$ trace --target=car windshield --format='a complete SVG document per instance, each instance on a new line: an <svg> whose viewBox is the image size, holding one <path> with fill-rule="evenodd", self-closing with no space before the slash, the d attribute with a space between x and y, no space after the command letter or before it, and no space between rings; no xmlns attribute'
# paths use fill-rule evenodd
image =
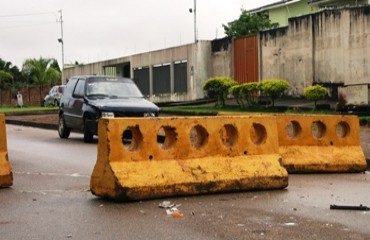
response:
<svg viewBox="0 0 370 240"><path fill-rule="evenodd" d="M100 97L121 98L139 98L143 97L143 95L135 84L135 83L129 81L113 79L114 80L97 80L91 81L87 83L87 88L86 93L87 97Z"/></svg>

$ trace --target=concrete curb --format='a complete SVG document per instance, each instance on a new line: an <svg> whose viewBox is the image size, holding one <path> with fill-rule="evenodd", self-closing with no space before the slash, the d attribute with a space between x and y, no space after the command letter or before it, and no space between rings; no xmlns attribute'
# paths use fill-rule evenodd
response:
<svg viewBox="0 0 370 240"><path fill-rule="evenodd" d="M6 119L6 124L10 124L26 126L33 127L42 128L47 129L56 130L58 129L58 125L54 124L40 123L31 122L16 120L10 119Z"/></svg>

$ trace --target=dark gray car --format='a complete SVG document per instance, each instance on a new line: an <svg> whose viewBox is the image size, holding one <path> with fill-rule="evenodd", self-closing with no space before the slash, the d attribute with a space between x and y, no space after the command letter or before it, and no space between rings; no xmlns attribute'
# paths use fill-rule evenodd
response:
<svg viewBox="0 0 370 240"><path fill-rule="evenodd" d="M154 117L159 115L159 108L153 103L145 99L136 85L131 79L118 77L100 76L77 76L71 78L67 84L60 102L59 119L59 126L58 133L61 138L68 138L71 130L83 131L84 137L84 142L92 142L93 136L98 134L98 120L102 117Z"/></svg>

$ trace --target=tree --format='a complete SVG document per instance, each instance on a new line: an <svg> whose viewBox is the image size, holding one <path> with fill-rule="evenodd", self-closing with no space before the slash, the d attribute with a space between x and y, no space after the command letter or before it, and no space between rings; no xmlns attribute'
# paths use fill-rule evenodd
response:
<svg viewBox="0 0 370 240"><path fill-rule="evenodd" d="M3 89L8 89L11 84L13 80L13 76L8 72L1 70L0 71L0 88Z"/></svg>
<svg viewBox="0 0 370 240"><path fill-rule="evenodd" d="M61 72L58 62L56 59L52 59L52 62L50 66L55 69L59 72Z"/></svg>
<svg viewBox="0 0 370 240"><path fill-rule="evenodd" d="M225 105L225 101L229 92L229 90L232 86L237 85L236 81L228 77L216 77L212 78L209 78L205 83L203 87L203 89L208 97L218 100L216 102L216 106L219 105L223 106Z"/></svg>
<svg viewBox="0 0 370 240"><path fill-rule="evenodd" d="M272 102L272 106L274 107L275 99L283 95L284 92L289 88L289 84L286 80L278 79L266 79L261 82L260 88L266 95L270 97Z"/></svg>
<svg viewBox="0 0 370 240"><path fill-rule="evenodd" d="M279 26L279 24L277 23L271 23L271 20L269 18L267 13L257 13L259 14L254 13L250 14L249 12L244 9L241 9L241 14L238 19L228 23L227 25L223 25L224 30L225 34L229 37L236 37L248 35L253 34L255 34L262 30L271 28L275 28Z"/></svg>
<svg viewBox="0 0 370 240"><path fill-rule="evenodd" d="M22 68L22 72L30 79L32 83L38 85L51 84L55 84L60 83L61 74L55 66L55 59L45 58L41 58L37 59L27 59L24 63Z"/></svg>
<svg viewBox="0 0 370 240"><path fill-rule="evenodd" d="M328 92L327 88L324 87L320 85L314 85L316 86L311 86L304 89L304 93L303 94L306 99L310 101L314 101L314 109L316 109L317 105L317 101L324 99L327 96Z"/></svg>
<svg viewBox="0 0 370 240"><path fill-rule="evenodd" d="M0 58L0 71L1 73L0 86L2 89L13 88L18 88L18 86L23 86L25 80L18 68L17 66L13 66L11 62L5 61L4 60Z"/></svg>

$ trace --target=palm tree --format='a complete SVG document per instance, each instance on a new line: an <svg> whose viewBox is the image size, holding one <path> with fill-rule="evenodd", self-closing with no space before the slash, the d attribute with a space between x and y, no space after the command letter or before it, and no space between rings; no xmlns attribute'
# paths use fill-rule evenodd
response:
<svg viewBox="0 0 370 240"><path fill-rule="evenodd" d="M18 68L17 66L13 66L11 62L5 61L4 60L0 58L0 86L2 89L6 89L20 85L24 82L21 73Z"/></svg>
<svg viewBox="0 0 370 240"><path fill-rule="evenodd" d="M32 83L36 85L55 84L60 82L61 73L60 72L55 66L56 59L46 58L41 58L41 57L38 59L27 59L24 63L22 68L22 72L30 79Z"/></svg>
<svg viewBox="0 0 370 240"><path fill-rule="evenodd" d="M60 83L61 78L61 74L59 70L55 68L55 64L56 60L49 58L40 58L38 59L27 59L23 65L22 72L27 76L31 83L39 86L40 90L40 104L43 105L42 86L46 84L56 84Z"/></svg>

